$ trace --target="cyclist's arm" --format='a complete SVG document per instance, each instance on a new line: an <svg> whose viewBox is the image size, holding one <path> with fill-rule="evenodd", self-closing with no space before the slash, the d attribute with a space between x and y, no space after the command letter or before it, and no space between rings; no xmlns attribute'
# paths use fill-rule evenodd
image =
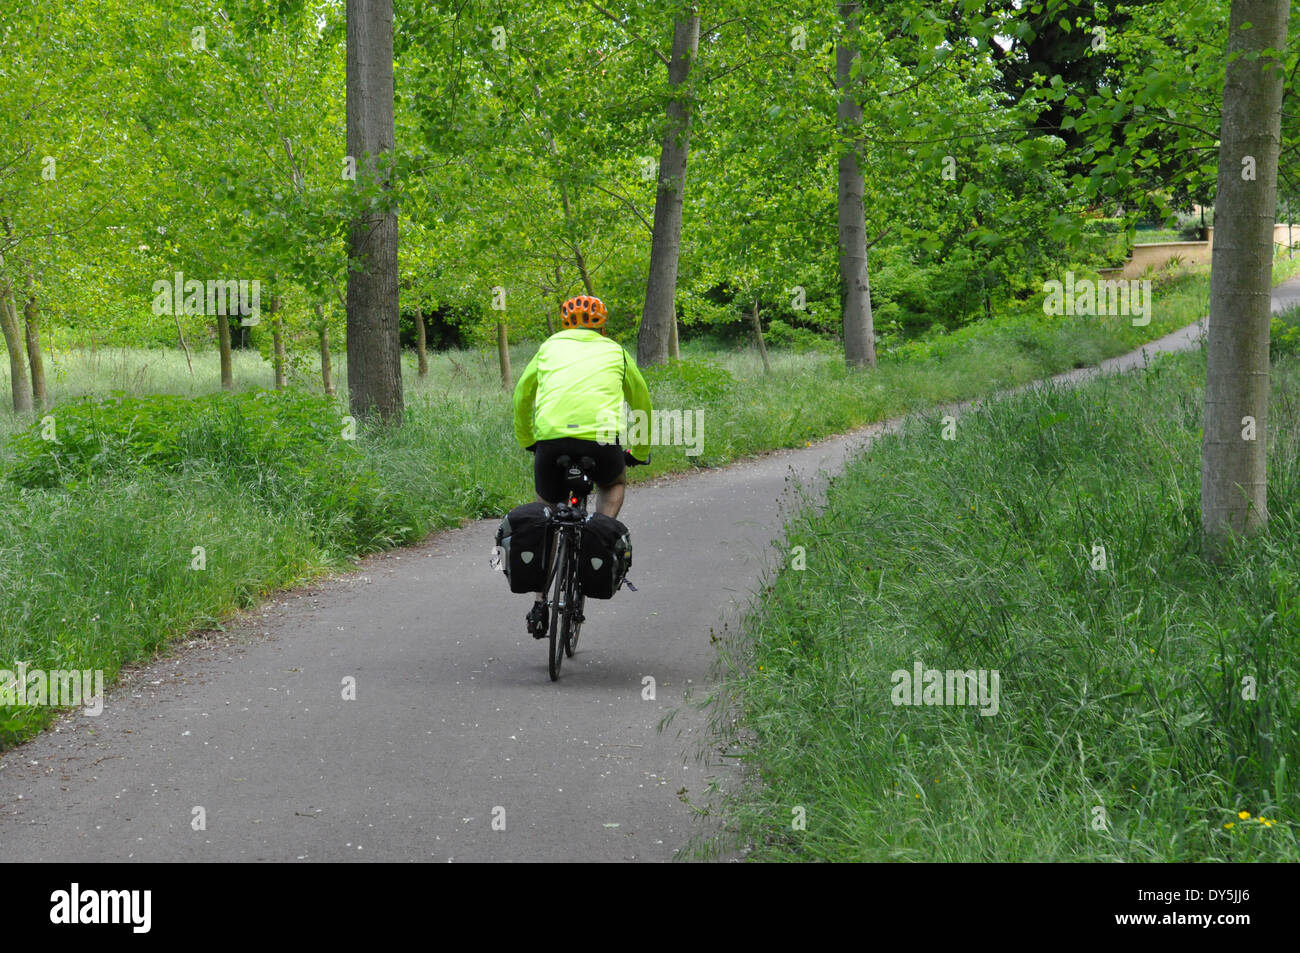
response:
<svg viewBox="0 0 1300 953"><path fill-rule="evenodd" d="M624 397L634 413L642 412L646 421L650 421L651 401L646 383L634 360L629 355L623 385ZM643 462L649 460L650 448L648 443L627 448L634 458Z"/></svg>
<svg viewBox="0 0 1300 953"><path fill-rule="evenodd" d="M533 426L533 408L537 386L537 355L535 355L525 369L516 386L513 399L514 415L514 427L517 440L521 447L527 448L536 442Z"/></svg>

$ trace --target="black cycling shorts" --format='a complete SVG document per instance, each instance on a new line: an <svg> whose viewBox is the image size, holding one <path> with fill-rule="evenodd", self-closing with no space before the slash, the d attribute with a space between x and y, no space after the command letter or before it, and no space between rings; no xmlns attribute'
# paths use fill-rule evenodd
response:
<svg viewBox="0 0 1300 953"><path fill-rule="evenodd" d="M576 462L583 456L591 457L596 463L592 476L597 486L607 486L615 482L626 469L622 448L618 443L604 444L595 441L572 438L560 438L536 442L535 448L534 474L536 492L542 500L552 503L557 503L565 498L565 472L555 463L558 457L567 454Z"/></svg>

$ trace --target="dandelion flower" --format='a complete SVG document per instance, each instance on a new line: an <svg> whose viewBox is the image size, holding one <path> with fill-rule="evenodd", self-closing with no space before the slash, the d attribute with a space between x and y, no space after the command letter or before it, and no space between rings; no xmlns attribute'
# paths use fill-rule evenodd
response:
<svg viewBox="0 0 1300 953"><path fill-rule="evenodd" d="M1229 822L1224 825L1225 829L1230 830L1235 826L1233 822Z"/></svg>
<svg viewBox="0 0 1300 953"><path fill-rule="evenodd" d="M1249 819L1251 816L1250 812L1243 810L1237 813L1238 818L1244 820Z"/></svg>

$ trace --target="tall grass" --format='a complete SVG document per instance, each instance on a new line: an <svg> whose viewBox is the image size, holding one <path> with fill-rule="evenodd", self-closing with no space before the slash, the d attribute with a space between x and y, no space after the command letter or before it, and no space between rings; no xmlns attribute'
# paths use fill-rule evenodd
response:
<svg viewBox="0 0 1300 953"><path fill-rule="evenodd" d="M1072 861L1300 860L1300 800L1294 780L1300 745L1300 361L1288 357L1274 372L1268 532L1237 546L1220 566L1199 556L1199 467L1204 357L1200 353L1158 359L1145 374L1097 382L1077 390L1038 390L1002 400L961 418L950 441L933 415L915 421L903 435L883 438L832 482L825 510L807 509L791 522L782 549L787 567L766 584L747 621L748 637L730 641L715 716L748 770L749 781L722 799L729 830L711 846L741 846L758 860ZM1000 672L1000 703L990 716L970 705L896 705L894 672L911 672L918 661L925 669ZM806 569L790 568L795 546L805 547Z"/></svg>

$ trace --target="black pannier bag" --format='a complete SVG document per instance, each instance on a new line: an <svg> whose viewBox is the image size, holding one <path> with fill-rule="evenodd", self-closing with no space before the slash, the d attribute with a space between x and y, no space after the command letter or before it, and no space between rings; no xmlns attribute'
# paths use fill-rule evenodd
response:
<svg viewBox="0 0 1300 953"><path fill-rule="evenodd" d="M632 561L632 547L627 526L615 519L595 512L583 524L579 577L584 595L595 599L610 599L622 585Z"/></svg>
<svg viewBox="0 0 1300 953"><path fill-rule="evenodd" d="M500 568L506 574L512 593L540 592L545 589L547 580L546 563L549 555L551 506L538 502L521 505L512 509L502 521L496 535L496 543L500 550Z"/></svg>

